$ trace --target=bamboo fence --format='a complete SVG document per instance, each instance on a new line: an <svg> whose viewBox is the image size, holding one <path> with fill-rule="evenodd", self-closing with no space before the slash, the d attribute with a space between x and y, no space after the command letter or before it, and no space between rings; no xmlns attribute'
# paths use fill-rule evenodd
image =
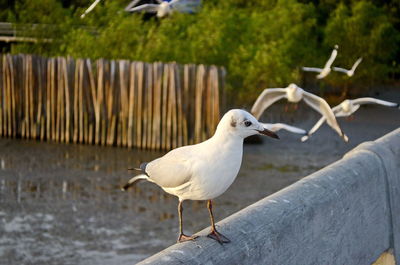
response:
<svg viewBox="0 0 400 265"><path fill-rule="evenodd" d="M88 59L73 59L69 57L46 58L33 55L18 55L2 54L0 62L0 136L5 137L38 139L69 143L80 143L102 145L132 147L157 150L166 150L184 145L198 143L213 135L220 117L220 104L222 97L225 72L223 68L191 64L181 65L174 63L147 63L122 60L117 61L100 59L94 62Z"/></svg>

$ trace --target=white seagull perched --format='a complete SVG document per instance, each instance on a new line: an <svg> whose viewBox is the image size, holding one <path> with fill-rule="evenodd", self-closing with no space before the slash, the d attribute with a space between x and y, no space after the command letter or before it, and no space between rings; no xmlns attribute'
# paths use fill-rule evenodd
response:
<svg viewBox="0 0 400 265"><path fill-rule="evenodd" d="M358 110L361 105L366 104L377 104L386 106L391 107L395 107L399 108L399 104L387 101L377 99L368 97L363 97L365 98L360 98L351 100L347 99L345 100L341 103L333 108L332 109L336 117L346 117L351 115L356 111ZM309 139L310 136L315 133L326 120L323 116L310 130L307 134L307 135L302 137L301 139L303 142Z"/></svg>
<svg viewBox="0 0 400 265"><path fill-rule="evenodd" d="M328 61L326 63L324 67L325 68L306 67L302 67L303 72L304 71L315 72L319 73L316 77L317 79L321 79L326 77L331 71L331 66L333 63L337 55L337 53L338 45L335 45L335 46Z"/></svg>
<svg viewBox="0 0 400 265"><path fill-rule="evenodd" d="M101 1L99 0L95 0L89 7L80 17L80 18L84 18L86 15L87 14L93 10L96 5Z"/></svg>
<svg viewBox="0 0 400 265"><path fill-rule="evenodd" d="M132 178L128 182L122 189L126 190L140 180L145 180L155 183L168 193L177 196L179 200L178 207L180 233L178 238L178 242L182 242L195 239L198 236L188 236L183 233L182 208L182 202L186 200L207 200L207 206L209 211L211 222L211 233L207 236L214 239L221 244L231 242L216 230L212 210L212 199L216 198L226 191L235 179L241 166L243 150L243 139L251 135L262 134L275 138L279 138L276 134L263 127L252 115L243 110L235 109L229 111L223 116L218 125L215 134L209 139L199 144L181 147L173 150L163 156L148 163L141 163L140 168L141 174Z"/></svg>
<svg viewBox="0 0 400 265"><path fill-rule="evenodd" d="M282 129L293 133L300 134L306 134L308 133L304 130L300 128L289 125L282 123L261 123L264 127L265 128L273 132L276 132Z"/></svg>
<svg viewBox="0 0 400 265"><path fill-rule="evenodd" d="M352 77L354 74L355 70L361 62L362 60L361 56L354 64L350 70L345 69L343 68L337 67L333 67L333 70L339 72L345 73L347 76Z"/></svg>
<svg viewBox="0 0 400 265"><path fill-rule="evenodd" d="M292 83L288 87L284 88L269 88L264 90L257 99L252 107L251 112L258 120L264 111L264 110L277 101L286 97L289 102L296 103L303 99L305 102L307 104L326 118L329 125L347 142L348 140L347 136L343 133L340 127L337 122L334 114L328 103L323 99L311 93L304 91L303 89Z"/></svg>
<svg viewBox="0 0 400 265"><path fill-rule="evenodd" d="M159 4L146 4L134 7L137 1L132 1L125 9L125 11L130 12L137 12L156 13L157 17L161 18L171 14L175 11L178 11L184 13L193 13L200 3L200 0L173 0L169 2L168 1L156 0Z"/></svg>

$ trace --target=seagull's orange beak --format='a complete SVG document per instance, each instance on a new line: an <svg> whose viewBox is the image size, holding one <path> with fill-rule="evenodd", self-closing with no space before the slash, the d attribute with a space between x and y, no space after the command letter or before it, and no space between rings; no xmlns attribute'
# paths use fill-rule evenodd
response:
<svg viewBox="0 0 400 265"><path fill-rule="evenodd" d="M264 135L277 139L279 139L279 136L275 133L269 130L264 128L263 130L257 130L260 134Z"/></svg>

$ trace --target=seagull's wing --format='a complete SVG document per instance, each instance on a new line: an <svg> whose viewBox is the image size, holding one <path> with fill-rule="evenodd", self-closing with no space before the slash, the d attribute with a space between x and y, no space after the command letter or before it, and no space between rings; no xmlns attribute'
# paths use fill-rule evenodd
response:
<svg viewBox="0 0 400 265"><path fill-rule="evenodd" d="M180 12L187 13L192 13L200 6L201 2L200 0L172 0L169 4L171 7L172 8Z"/></svg>
<svg viewBox="0 0 400 265"><path fill-rule="evenodd" d="M303 136L301 139L303 142L309 139L310 136L311 138L311 135L315 133L323 124L326 120L325 116L322 116L312 128L308 131L307 136Z"/></svg>
<svg viewBox="0 0 400 265"><path fill-rule="evenodd" d="M284 88L271 88L267 89L264 89L264 90L260 95L255 102L252 107L251 112L257 119L259 119L265 109L267 108L275 102L285 97L286 97L286 89Z"/></svg>
<svg viewBox="0 0 400 265"><path fill-rule="evenodd" d="M171 151L162 157L155 160L147 164L146 169L146 173L149 177L151 181L164 188L172 188L177 187L184 184L190 180L192 176L191 167L191 158L194 156L191 147L193 146L183 146L185 147L178 148Z"/></svg>
<svg viewBox="0 0 400 265"><path fill-rule="evenodd" d="M347 138L342 131L338 123L332 110L327 102L323 99L311 93L304 91L303 94L303 98L306 103L325 117L327 121L328 125L329 125L346 141Z"/></svg>
<svg viewBox="0 0 400 265"><path fill-rule="evenodd" d="M352 100L352 103L356 105L356 104L360 105L365 104L377 104L386 106L391 107L397 107L400 105L397 103L391 102L378 99L369 97L363 97L365 98L360 98Z"/></svg>
<svg viewBox="0 0 400 265"><path fill-rule="evenodd" d="M86 10L80 17L83 18L85 17L85 15L92 11L96 5L101 1L99 0L95 0Z"/></svg>
<svg viewBox="0 0 400 265"><path fill-rule="evenodd" d="M332 69L337 72L341 72L346 74L350 71L348 70L343 68L337 67L333 67Z"/></svg>
<svg viewBox="0 0 400 265"><path fill-rule="evenodd" d="M130 9L128 5L125 9L125 11L130 12L141 12L156 13L158 11L159 5L157 4L144 4Z"/></svg>
<svg viewBox="0 0 400 265"><path fill-rule="evenodd" d="M354 64L351 69L352 72L356 71L355 70L361 62L362 60L362 58L359 58Z"/></svg>
<svg viewBox="0 0 400 265"><path fill-rule="evenodd" d="M300 128L299 128L289 125L281 123L267 124L269 123L261 123L265 128L270 130L274 132L276 132L282 129L286 130L293 133L302 134L306 134L306 131Z"/></svg>
<svg viewBox="0 0 400 265"><path fill-rule="evenodd" d="M331 54L330 58L329 59L326 63L324 67L325 68L330 68L335 59L337 55L337 51L338 50L334 49Z"/></svg>
<svg viewBox="0 0 400 265"><path fill-rule="evenodd" d="M318 73L322 72L323 69L319 68L311 67L302 67L303 72L304 71L313 72L318 72Z"/></svg>

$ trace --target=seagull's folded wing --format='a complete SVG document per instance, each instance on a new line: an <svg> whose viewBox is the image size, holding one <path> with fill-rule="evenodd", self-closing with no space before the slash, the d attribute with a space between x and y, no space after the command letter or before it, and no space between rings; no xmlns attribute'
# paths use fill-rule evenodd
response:
<svg viewBox="0 0 400 265"><path fill-rule="evenodd" d="M391 107L395 107L398 106L398 103L391 102L378 99L369 97L363 97L365 98L360 98L352 100L352 103L355 104L360 104L358 105L367 104L378 104Z"/></svg>
<svg viewBox="0 0 400 265"><path fill-rule="evenodd" d="M125 11L130 12L141 12L156 13L158 11L159 5L155 4L146 4L142 5L132 8L128 5L125 9Z"/></svg>
<svg viewBox="0 0 400 265"><path fill-rule="evenodd" d="M265 109L267 108L275 102L285 97L286 97L286 89L282 88L270 88L264 90L257 99L255 103L254 103L252 107L251 112L255 117L257 119L259 119Z"/></svg>
<svg viewBox="0 0 400 265"><path fill-rule="evenodd" d="M149 163L146 167L146 173L150 176L148 177L158 185L164 188L172 188L177 187L189 181L192 175L191 168L191 163L190 158L193 157L190 150L190 146L186 146L184 147L178 148L171 151L162 157L155 160Z"/></svg>
<svg viewBox="0 0 400 265"><path fill-rule="evenodd" d="M303 72L304 71L313 72L318 72L318 73L322 72L323 69L319 68L311 67L302 67Z"/></svg>
<svg viewBox="0 0 400 265"><path fill-rule="evenodd" d="M339 125L332 110L327 102L323 99L311 93L304 91L303 97L305 102L315 110L317 111L325 117L327 121L328 125L330 125L341 137L346 138Z"/></svg>

